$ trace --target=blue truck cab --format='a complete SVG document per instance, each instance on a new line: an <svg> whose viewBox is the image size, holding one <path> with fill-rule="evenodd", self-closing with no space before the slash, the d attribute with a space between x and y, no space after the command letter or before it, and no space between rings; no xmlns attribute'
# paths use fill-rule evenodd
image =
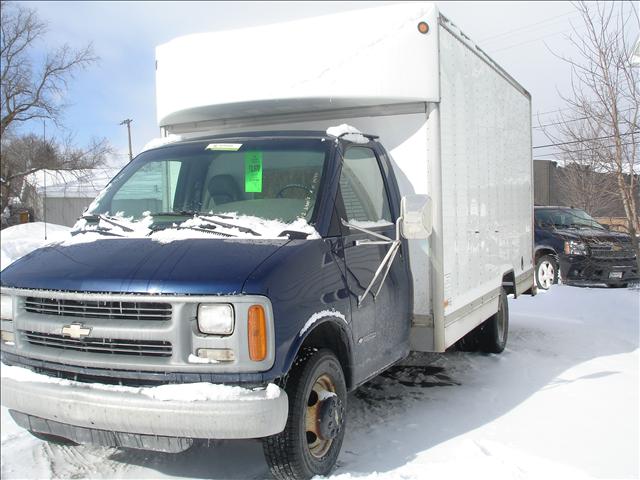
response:
<svg viewBox="0 0 640 480"><path fill-rule="evenodd" d="M401 245L392 263L383 263L389 247L380 238L394 238L400 213L400 196L387 154L375 138L357 144L319 132L264 132L189 140L146 151L134 159L112 181L79 222L71 240L42 248L20 259L2 272L2 303L11 309L2 322L3 337L2 358L6 371L15 366L67 382L27 382L3 376L2 400L20 425L42 436L61 437L78 442L178 451L189 446L194 438L254 438L279 434L292 419L308 416L304 440L311 462L328 464L341 448L347 392L409 354L410 304L409 269ZM240 387L248 401L222 395L200 402L175 398L161 400L134 392L134 388L200 383ZM380 266L388 266L388 272L363 296ZM276 435L265 449L275 451L283 439ZM95 383L132 389L86 388Z"/></svg>

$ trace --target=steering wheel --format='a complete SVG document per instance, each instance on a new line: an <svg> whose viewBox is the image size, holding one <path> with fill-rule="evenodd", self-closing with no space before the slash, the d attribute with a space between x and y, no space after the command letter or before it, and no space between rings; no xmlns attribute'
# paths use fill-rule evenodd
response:
<svg viewBox="0 0 640 480"><path fill-rule="evenodd" d="M277 193L276 198L283 198L282 193L288 189L295 188L296 188L304 190L307 194L312 195L313 195L313 191L309 188L304 185L298 184L287 184Z"/></svg>

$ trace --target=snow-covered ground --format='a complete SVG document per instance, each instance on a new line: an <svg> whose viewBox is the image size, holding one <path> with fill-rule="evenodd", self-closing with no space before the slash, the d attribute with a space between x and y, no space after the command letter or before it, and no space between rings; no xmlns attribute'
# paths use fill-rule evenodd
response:
<svg viewBox="0 0 640 480"><path fill-rule="evenodd" d="M14 226L3 230L0 235L1 240L0 257L0 270L6 268L10 263L32 251L48 243L63 240L70 238L70 228L65 226L48 223L46 225L42 222L34 222ZM45 238L45 230L46 232L46 241Z"/></svg>
<svg viewBox="0 0 640 480"><path fill-rule="evenodd" d="M356 390L349 396L347 434L334 476L336 480L424 479L639 478L639 357L640 290L556 286L547 293L510 301L511 325L507 350L500 356L458 352L414 356ZM227 441L213 447L195 447L178 455L85 446L67 447L50 445L36 439L15 425L4 407L1 413L1 479L51 478L163 478L256 479L269 478L259 441Z"/></svg>

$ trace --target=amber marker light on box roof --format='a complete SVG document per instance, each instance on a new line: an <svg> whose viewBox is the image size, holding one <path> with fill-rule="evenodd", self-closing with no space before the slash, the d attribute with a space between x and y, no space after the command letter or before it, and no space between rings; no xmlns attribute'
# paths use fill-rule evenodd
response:
<svg viewBox="0 0 640 480"><path fill-rule="evenodd" d="M267 337L266 320L264 308L259 305L254 305L249 308L248 315L248 331L249 353L250 359L253 361L261 361L265 359L267 355Z"/></svg>
<svg viewBox="0 0 640 480"><path fill-rule="evenodd" d="M418 26L418 31L423 34L424 34L428 33L429 29L429 25L426 22L422 21L424 22L419 22L417 28Z"/></svg>

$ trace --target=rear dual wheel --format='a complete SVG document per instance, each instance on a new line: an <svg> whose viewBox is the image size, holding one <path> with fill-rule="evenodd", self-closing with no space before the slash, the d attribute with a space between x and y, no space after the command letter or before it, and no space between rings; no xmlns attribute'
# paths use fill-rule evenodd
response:
<svg viewBox="0 0 640 480"><path fill-rule="evenodd" d="M324 349L316 351L312 349L305 349L301 353L291 371L285 387L289 401L289 414L285 428L282 433L263 439L263 449L267 462L274 477L283 480L295 480L308 479L318 475L327 475L333 468L338 457L344 436L347 393L343 371L337 358L330 350Z"/></svg>
<svg viewBox="0 0 640 480"><path fill-rule="evenodd" d="M486 353L500 353L505 349L508 337L509 321L509 315L507 295L502 287L499 298L498 311L491 317L482 324L478 333L478 342L479 350Z"/></svg>
<svg viewBox="0 0 640 480"><path fill-rule="evenodd" d="M471 352L496 353L500 353L505 349L508 337L509 321L509 315L507 295L505 290L501 287L498 303L498 308L497 312L469 333L458 342L457 346L459 350Z"/></svg>

